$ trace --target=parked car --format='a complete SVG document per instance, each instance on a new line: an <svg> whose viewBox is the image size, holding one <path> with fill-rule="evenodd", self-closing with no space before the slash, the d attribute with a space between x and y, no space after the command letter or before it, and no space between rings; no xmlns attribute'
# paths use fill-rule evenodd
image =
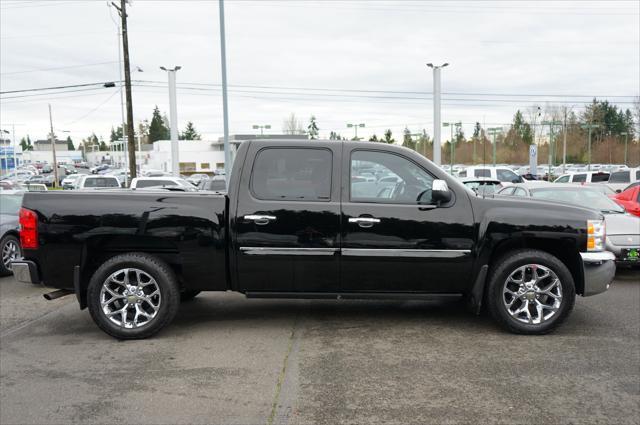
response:
<svg viewBox="0 0 640 425"><path fill-rule="evenodd" d="M470 189L479 196L491 195L503 187L504 187L501 181L495 179L485 178L467 178L462 180L463 184Z"/></svg>
<svg viewBox="0 0 640 425"><path fill-rule="evenodd" d="M601 192L588 187L565 184L552 184L552 185L533 187L522 187L512 194L507 191L500 191L499 194L518 196L528 196L538 199L572 204L587 208L591 208L600 211L604 216L607 230L605 244L606 250L612 252L619 264L635 264L640 265L640 218L625 213L624 208L614 202Z"/></svg>
<svg viewBox="0 0 640 425"><path fill-rule="evenodd" d="M174 177L138 177L131 180L130 188L136 190L144 189L167 188L176 188L192 192L198 190L194 185L183 179Z"/></svg>
<svg viewBox="0 0 640 425"><path fill-rule="evenodd" d="M104 171L105 172L109 170L110 168L111 167L107 164L101 164L91 168L90 169L91 174L99 174L99 173Z"/></svg>
<svg viewBox="0 0 640 425"><path fill-rule="evenodd" d="M215 191L226 192L226 181L224 175L217 175L205 180L201 180L198 186L198 190L211 191Z"/></svg>
<svg viewBox="0 0 640 425"><path fill-rule="evenodd" d="M413 150L390 144L341 141L287 141L261 140L240 143L230 178L228 194L127 190L25 194L21 216L24 259L12 263L17 281L42 283L62 290L49 294L49 298L73 294L102 330L118 339L148 338L170 323L178 311L181 299L195 296L200 291L237 291L253 298L399 299L465 299L472 311L479 312L484 299L493 318L509 331L525 334L549 333L569 316L577 294L587 296L606 291L616 272L613 254L604 250L605 224L600 211L569 205L518 198L476 197L459 181ZM401 178L390 192L361 194L353 190L350 172L364 165Z"/></svg>
<svg viewBox="0 0 640 425"><path fill-rule="evenodd" d="M210 179L208 178L210 177L206 174L200 173L195 173L186 178L186 180L195 186L199 185L201 181Z"/></svg>
<svg viewBox="0 0 640 425"><path fill-rule="evenodd" d="M621 206L628 212L636 216L640 217L640 180L630 185L621 192L616 194L609 195L609 197Z"/></svg>
<svg viewBox="0 0 640 425"><path fill-rule="evenodd" d="M569 173L562 175L553 181L553 183L596 183L607 182L609 179L609 173L597 171L583 171L585 172Z"/></svg>
<svg viewBox="0 0 640 425"><path fill-rule="evenodd" d="M63 190L70 190L75 188L74 186L76 181L83 175L79 174L70 174L72 175L67 175L62 181L61 185Z"/></svg>
<svg viewBox="0 0 640 425"><path fill-rule="evenodd" d="M487 178L497 180L501 182L516 183L520 183L524 180L512 170L506 167L473 166L471 166L459 172L458 177L463 178L473 177L474 178Z"/></svg>
<svg viewBox="0 0 640 425"><path fill-rule="evenodd" d="M79 190L93 189L104 188L120 188L121 186L119 181L117 177L113 176L103 175L83 175L77 179L74 185L74 189Z"/></svg>
<svg viewBox="0 0 640 425"><path fill-rule="evenodd" d="M610 176L608 182L609 186L613 189L618 193L625 189L629 184L636 181L640 181L640 168L636 168L613 172Z"/></svg>
<svg viewBox="0 0 640 425"><path fill-rule="evenodd" d="M6 276L12 274L12 262L22 256L19 237L19 212L23 195L23 191L5 190L0 190L0 253L1 257L0 266L0 276Z"/></svg>

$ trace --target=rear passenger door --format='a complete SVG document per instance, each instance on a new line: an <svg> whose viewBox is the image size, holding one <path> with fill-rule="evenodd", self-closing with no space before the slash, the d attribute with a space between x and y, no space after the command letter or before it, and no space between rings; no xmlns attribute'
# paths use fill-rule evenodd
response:
<svg viewBox="0 0 640 425"><path fill-rule="evenodd" d="M341 143L324 144L307 142L299 146L272 142L268 145L252 142L248 150L240 179L234 228L238 283L240 291L253 292L336 292L339 287L339 223L340 205L339 192L340 180L338 171Z"/></svg>

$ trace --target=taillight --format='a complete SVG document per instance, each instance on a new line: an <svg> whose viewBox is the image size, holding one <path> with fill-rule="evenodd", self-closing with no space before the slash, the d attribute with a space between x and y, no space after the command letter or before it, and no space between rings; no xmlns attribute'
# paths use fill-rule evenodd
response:
<svg viewBox="0 0 640 425"><path fill-rule="evenodd" d="M37 215L35 212L25 208L21 208L19 213L20 235L20 241L23 249L38 249L38 236L37 223L38 225Z"/></svg>

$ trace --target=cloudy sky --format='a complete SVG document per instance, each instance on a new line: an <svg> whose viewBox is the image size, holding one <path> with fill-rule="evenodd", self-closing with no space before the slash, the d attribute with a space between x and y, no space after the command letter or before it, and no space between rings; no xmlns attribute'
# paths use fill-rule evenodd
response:
<svg viewBox="0 0 640 425"><path fill-rule="evenodd" d="M293 112L306 123L315 114L323 137L333 130L352 137L346 123L366 123L359 135L380 134L390 127L398 137L406 125L414 132L424 129L433 134L432 75L425 63L451 63L443 72L443 121L463 121L467 134L476 120L490 127L509 122L517 108L526 109L535 103L553 105L566 104L578 110L594 96L606 98L626 109L640 93L640 1L629 1L251 1L226 1L227 50L231 133L250 133L253 124L270 124L275 132L281 132L283 119ZM17 139L28 133L33 139L45 137L49 126L47 104L51 102L56 132L67 130L77 141L94 131L108 139L109 129L120 122L120 97L118 89L93 86L55 90L20 92L16 90L78 85L119 80L116 14L104 1L66 0L0 0L0 92L0 119L3 130L15 123ZM178 73L178 121L181 130L189 119L207 139L222 135L222 114L218 1L156 1L134 0L129 10L131 68L144 71L133 73L134 120L149 119L154 105L169 114L167 76L158 66L183 66Z"/></svg>

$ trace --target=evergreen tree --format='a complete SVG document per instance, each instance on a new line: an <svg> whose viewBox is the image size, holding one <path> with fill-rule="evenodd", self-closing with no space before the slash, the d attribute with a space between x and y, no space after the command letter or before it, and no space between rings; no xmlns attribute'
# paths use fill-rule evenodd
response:
<svg viewBox="0 0 640 425"><path fill-rule="evenodd" d="M381 141L388 144L392 144L395 143L395 139L393 139L391 129L387 129L384 134L384 139L381 139Z"/></svg>
<svg viewBox="0 0 640 425"><path fill-rule="evenodd" d="M307 128L308 130L309 138L313 140L318 138L319 130L318 125L317 127L316 119L314 115L312 115L310 119L310 122Z"/></svg>
<svg viewBox="0 0 640 425"><path fill-rule="evenodd" d="M476 122L474 128L473 134L473 138L477 140L478 139L480 138L481 130L481 126L479 122Z"/></svg>
<svg viewBox="0 0 640 425"><path fill-rule="evenodd" d="M24 137L21 139L20 144L21 147L23 152L30 151L34 150L33 149L33 146L31 142L30 138L27 134L26 138Z"/></svg>
<svg viewBox="0 0 640 425"><path fill-rule="evenodd" d="M182 140L200 140L201 138L200 134L198 134L192 122L190 121L189 120L184 131L181 135L180 138Z"/></svg>
<svg viewBox="0 0 640 425"><path fill-rule="evenodd" d="M416 146L416 142L413 139L410 130L406 126L403 132L403 141L402 146L406 147L410 149L415 150Z"/></svg>
<svg viewBox="0 0 640 425"><path fill-rule="evenodd" d="M121 125L114 130L113 126L111 129L110 138L110 142L112 143L116 141L122 140L124 138L123 129Z"/></svg>
<svg viewBox="0 0 640 425"><path fill-rule="evenodd" d="M75 148L74 144L70 136L68 136L66 140L67 142L67 149L74 152Z"/></svg>
<svg viewBox="0 0 640 425"><path fill-rule="evenodd" d="M151 143L160 140L168 140L170 137L170 132L157 106L153 110L152 118L151 122L149 126L149 140Z"/></svg>
<svg viewBox="0 0 640 425"><path fill-rule="evenodd" d="M109 150L107 145L101 136L98 146L99 144L99 150L102 151L107 151Z"/></svg>
<svg viewBox="0 0 640 425"><path fill-rule="evenodd" d="M379 142L379 141L376 135L374 133L369 139L369 141L374 142Z"/></svg>

